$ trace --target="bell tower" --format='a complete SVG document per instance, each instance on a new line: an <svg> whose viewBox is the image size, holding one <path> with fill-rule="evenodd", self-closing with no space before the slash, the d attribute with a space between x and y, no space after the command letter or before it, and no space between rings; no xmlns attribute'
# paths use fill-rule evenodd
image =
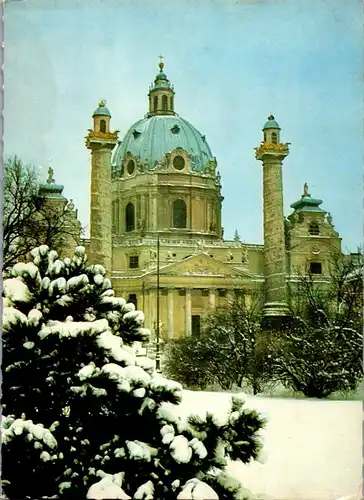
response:
<svg viewBox="0 0 364 500"><path fill-rule="evenodd" d="M109 275L112 270L112 208L111 185L111 155L112 151L118 142L118 131L110 132L110 123L111 115L106 105L106 101L101 101L98 107L93 114L93 129L89 129L86 139L86 145L87 149L91 150L91 180L90 184L91 188L90 211L90 261L95 264L100 264L104 266Z"/></svg>
<svg viewBox="0 0 364 500"><path fill-rule="evenodd" d="M255 151L256 159L262 161L263 167L263 203L264 225L265 296L264 313L265 317L283 317L288 315L287 296L286 297L285 240L283 206L282 162L289 153L288 143L280 143L280 127L271 114L263 128L263 141Z"/></svg>

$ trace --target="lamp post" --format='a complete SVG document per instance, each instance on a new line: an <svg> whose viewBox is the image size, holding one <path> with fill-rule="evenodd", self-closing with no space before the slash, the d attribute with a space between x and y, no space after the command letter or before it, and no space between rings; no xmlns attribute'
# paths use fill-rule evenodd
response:
<svg viewBox="0 0 364 500"><path fill-rule="evenodd" d="M157 233L157 314L156 337L156 368L157 372L160 372L160 280L159 282L160 276L159 270L160 264L160 250L159 233Z"/></svg>

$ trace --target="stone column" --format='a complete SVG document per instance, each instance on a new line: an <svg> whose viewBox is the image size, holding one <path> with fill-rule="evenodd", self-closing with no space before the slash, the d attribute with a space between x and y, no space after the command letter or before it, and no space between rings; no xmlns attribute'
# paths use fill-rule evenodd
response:
<svg viewBox="0 0 364 500"><path fill-rule="evenodd" d="M186 289L185 302L185 334L186 336L190 336L192 332L192 322L191 313L192 309L191 300L191 289Z"/></svg>
<svg viewBox="0 0 364 500"><path fill-rule="evenodd" d="M174 338L174 309L173 311L174 303L173 299L174 293L174 292L173 288L168 288L167 303L168 324L168 329L167 336L168 340Z"/></svg>
<svg viewBox="0 0 364 500"><path fill-rule="evenodd" d="M111 179L110 169L111 161L111 149L108 145L90 144L91 154L91 176L90 231L90 246L91 262L95 264L100 264L104 266L108 273L111 273L112 261L112 212Z"/></svg>
<svg viewBox="0 0 364 500"><path fill-rule="evenodd" d="M145 212L145 195L143 194L141 194L140 211L140 216L141 218L144 222L144 228L146 227Z"/></svg>
<svg viewBox="0 0 364 500"><path fill-rule="evenodd" d="M233 303L235 300L235 293L234 289L227 289L227 303Z"/></svg>
<svg viewBox="0 0 364 500"><path fill-rule="evenodd" d="M145 290L144 293L144 309L143 311L145 315L145 319L144 326L147 328L151 329L152 327L151 309L150 304L150 290Z"/></svg>
<svg viewBox="0 0 364 500"><path fill-rule="evenodd" d="M93 129L89 129L89 133L86 138L86 146L91 152L90 193L90 247L89 254L91 263L103 265L110 277L112 270L112 222L113 216L111 174L111 153L118 141L117 132L109 132L110 113L103 105L97 109L98 113L93 115L94 121L94 125ZM107 125L107 131L100 132L100 117L104 118ZM103 107L105 114L99 114Z"/></svg>
<svg viewBox="0 0 364 500"><path fill-rule="evenodd" d="M282 161L288 154L288 146L284 144L279 144L263 143L256 151L256 158L262 161L263 165L263 203L264 225L264 254L265 266L264 270L265 278L265 299L264 312L265 316L273 316L282 317L288 315L288 310L286 294L285 271L285 244L283 202L282 169Z"/></svg>
<svg viewBox="0 0 364 500"><path fill-rule="evenodd" d="M212 288L210 288L209 291L209 305L211 309L215 309L216 307L216 289Z"/></svg>
<svg viewBox="0 0 364 500"><path fill-rule="evenodd" d="M152 228L155 232L158 228L158 212L157 197L157 193L153 193L152 206Z"/></svg>

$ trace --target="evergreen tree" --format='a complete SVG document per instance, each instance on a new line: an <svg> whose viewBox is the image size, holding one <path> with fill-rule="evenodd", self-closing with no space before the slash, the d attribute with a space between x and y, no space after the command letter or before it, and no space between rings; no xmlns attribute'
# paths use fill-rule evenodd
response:
<svg viewBox="0 0 364 500"><path fill-rule="evenodd" d="M241 241L240 236L237 229L235 229L234 237L234 241Z"/></svg>
<svg viewBox="0 0 364 500"><path fill-rule="evenodd" d="M260 448L259 432L265 421L254 411L246 409L242 400L235 396L224 423L208 413L203 419L191 416L186 419L179 417L176 406L182 399L182 386L155 373L152 360L136 355L138 343L148 339L149 331L143 328L143 313L135 310L134 305L116 297L103 267L99 265L87 265L84 247L78 247L72 258L59 259L56 252L43 245L32 251L33 262L16 264L3 285L3 382L2 459L2 487L7 498L37 499L46 498L75 499L119 498L152 499L192 498L219 499L246 498L243 487L226 474L227 459L240 459L245 463L257 458Z"/></svg>

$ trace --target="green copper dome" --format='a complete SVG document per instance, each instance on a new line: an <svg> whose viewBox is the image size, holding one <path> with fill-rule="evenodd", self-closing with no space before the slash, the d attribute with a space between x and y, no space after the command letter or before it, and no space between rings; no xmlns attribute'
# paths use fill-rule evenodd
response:
<svg viewBox="0 0 364 500"><path fill-rule="evenodd" d="M187 152L191 159L191 170L194 172L200 172L209 161L214 160L211 150L203 135L187 121L180 117L175 115L157 115L155 116L150 116L140 120L130 127L122 142L115 151L112 164L116 170L121 169L125 155L128 153L140 160L146 170L153 170L156 166L158 162L163 162L166 153L169 153L178 148L181 148Z"/></svg>
<svg viewBox="0 0 364 500"><path fill-rule="evenodd" d="M308 186L306 182L304 185L304 192L300 199L289 206L297 212L326 212L318 206L322 204L322 200L313 198L311 196L308 192Z"/></svg>
<svg viewBox="0 0 364 500"><path fill-rule="evenodd" d="M264 124L263 130L270 129L276 129L280 130L279 124L275 120L273 115L271 115L268 117L268 121Z"/></svg>
<svg viewBox="0 0 364 500"><path fill-rule="evenodd" d="M93 118L95 116L104 116L111 117L111 116L110 112L106 106L106 101L100 101L98 107L93 114Z"/></svg>
<svg viewBox="0 0 364 500"><path fill-rule="evenodd" d="M55 183L54 175L54 171L50 166L48 169L48 177L46 183L41 183L39 186L38 196L42 198L60 198L64 199L62 194L64 186Z"/></svg>

